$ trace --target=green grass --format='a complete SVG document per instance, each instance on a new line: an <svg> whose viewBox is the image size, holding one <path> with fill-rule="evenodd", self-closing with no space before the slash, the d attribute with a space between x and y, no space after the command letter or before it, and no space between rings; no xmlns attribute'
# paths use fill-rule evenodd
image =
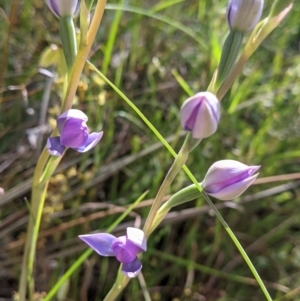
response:
<svg viewBox="0 0 300 301"><path fill-rule="evenodd" d="M172 156L162 147L152 148L158 141L151 131L122 99L87 65L78 94L76 107L88 113L90 130L97 131L103 129L105 134L98 147L81 156L69 149L57 174L50 183L38 246L35 277L37 292L49 292L86 248L76 235L109 228L120 215L124 206L132 204L144 191L148 190L148 200L154 197L172 161ZM225 19L226 1L146 1L110 1L89 60L131 99L165 138L179 133L179 118L180 106L190 93L206 89L216 66L227 30ZM299 141L300 135L299 102L299 21L300 5L296 2L293 10L280 26L266 40L246 65L244 71L222 102L222 116L217 133L204 141L192 152L187 165L200 182L213 162L224 158L238 160L247 164L261 164L260 177L299 172ZM17 1L16 21L9 38L9 54L5 80L1 86L0 139L0 185L7 193L0 198L0 248L0 299L8 299L17 288L28 210L25 200L30 200L30 194L25 182L31 177L38 155L28 141L26 130L38 125L46 78L38 74L39 58L51 42L59 46L58 23L41 0L23 2ZM143 274L152 300L198 300L239 301L265 300L246 264L242 260L227 234L207 208L203 199L176 207L179 216L166 220L166 225L157 229L148 242L149 251L143 255ZM247 251L274 300L300 300L299 253L299 183L274 192L270 191L256 200L255 194L288 182L282 181L252 186L244 195L252 201L222 204L221 213ZM68 284L60 291L65 300L103 300L114 281L118 267L115 260L108 260L94 254L70 276ZM58 76L52 87L46 122L57 116L62 84ZM144 201L116 228L114 233L122 233L128 224L146 217L149 208ZM120 300L143 300L139 279L134 279L125 290ZM170 189L170 195L191 183L184 173L180 172ZM8 25L0 18L0 49L4 48ZM183 138L174 136L169 144L178 152ZM2 8L8 17L13 1L6 0ZM28 103L21 91L22 84L28 94ZM273 1L266 1L266 13ZM43 135L43 145L49 133ZM19 194L11 194L18 187Z"/></svg>

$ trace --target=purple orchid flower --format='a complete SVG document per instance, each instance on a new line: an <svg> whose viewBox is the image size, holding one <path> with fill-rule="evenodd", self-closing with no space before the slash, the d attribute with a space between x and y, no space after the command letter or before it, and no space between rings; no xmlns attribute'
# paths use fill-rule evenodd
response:
<svg viewBox="0 0 300 301"><path fill-rule="evenodd" d="M220 117L220 105L218 100L215 95L209 92L200 92L187 99L183 104L181 108L181 124L184 130L192 132L192 137L196 139L201 139L206 138L212 135L217 129L218 124Z"/></svg>
<svg viewBox="0 0 300 301"><path fill-rule="evenodd" d="M45 0L46 3L49 8L55 16L59 18L68 16L72 16L75 12L78 4L78 0Z"/></svg>
<svg viewBox="0 0 300 301"><path fill-rule="evenodd" d="M214 163L209 169L201 185L204 191L210 195L218 199L223 200L230 200L235 198L239 196L251 185L253 181L257 178L258 174L254 174L261 166L248 166L244 164L234 160L222 160Z"/></svg>
<svg viewBox="0 0 300 301"><path fill-rule="evenodd" d="M260 19L262 13L264 2L263 0L230 0L227 7L227 20L229 25L232 30L236 30L240 32L245 33L251 31L256 26Z"/></svg>
<svg viewBox="0 0 300 301"><path fill-rule="evenodd" d="M142 268L142 265L140 261L137 256L138 253L145 252L147 248L145 235L143 231L139 229L128 226L126 236L116 237L110 234L106 233L98 233L94 234L80 235L79 238L81 239L100 255L105 256L115 256L118 261L122 263L122 273L131 278L136 277Z"/></svg>
<svg viewBox="0 0 300 301"><path fill-rule="evenodd" d="M56 156L61 156L66 148L71 148L79 152L85 152L89 150L95 146L99 142L103 135L103 132L96 133L96 132L89 134L88 128L86 124L88 118L82 111L75 109L70 109L59 116L57 120L57 124L60 136L52 137L48 138L46 147L51 155Z"/></svg>

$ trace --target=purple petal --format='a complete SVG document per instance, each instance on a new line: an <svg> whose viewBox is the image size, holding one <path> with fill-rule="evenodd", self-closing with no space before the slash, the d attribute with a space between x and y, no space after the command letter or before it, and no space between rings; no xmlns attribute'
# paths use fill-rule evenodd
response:
<svg viewBox="0 0 300 301"><path fill-rule="evenodd" d="M205 190L208 194L218 199L226 201L231 200L240 196L253 182L257 177L258 173L241 181L231 185L219 191L215 192L209 192Z"/></svg>
<svg viewBox="0 0 300 301"><path fill-rule="evenodd" d="M50 9L58 18L66 16L72 16L74 13L76 9L78 2L78 0L46 0L46 3Z"/></svg>
<svg viewBox="0 0 300 301"><path fill-rule="evenodd" d="M193 130L195 126L196 121L200 107L201 107L202 101L205 98L201 98L191 113L190 117L188 119L185 124L184 130L189 131L193 131Z"/></svg>
<svg viewBox="0 0 300 301"><path fill-rule="evenodd" d="M75 150L82 153L87 151L93 148L101 139L103 135L103 130L102 132L96 133L97 132L92 133L89 135L87 140L84 146L77 148L75 148Z"/></svg>
<svg viewBox="0 0 300 301"><path fill-rule="evenodd" d="M140 248L141 252L146 251L147 247L147 243L145 235L143 231L137 228L132 227L128 227L127 230L127 239L130 241L136 246Z"/></svg>
<svg viewBox="0 0 300 301"><path fill-rule="evenodd" d="M220 190L225 187L234 183L242 180L253 175L261 166L248 166L240 162L233 160L221 160L214 163L209 169L204 179L203 184L203 189L205 186L205 190L211 192L216 192L216 190Z"/></svg>
<svg viewBox="0 0 300 301"><path fill-rule="evenodd" d="M115 255L118 260L122 263L128 263L133 261L138 253L142 252L141 251L140 247L139 247L135 245L129 240L128 240L126 236L121 236L116 239L113 243L111 247L111 248Z"/></svg>
<svg viewBox="0 0 300 301"><path fill-rule="evenodd" d="M80 235L79 238L85 242L87 244L94 250L99 254L103 256L115 256L115 255L112 250L111 247L113 243L116 239L116 237L110 234L106 233L98 233L94 234Z"/></svg>
<svg viewBox="0 0 300 301"><path fill-rule="evenodd" d="M55 0L46 0L46 3L49 8L55 16L59 18L60 17L59 10L57 4Z"/></svg>
<svg viewBox="0 0 300 301"><path fill-rule="evenodd" d="M244 164L234 160L220 160L222 161L215 162L209 169L206 175L202 184L201 184L205 192L219 199L224 200L229 200L237 197L248 188L255 179L258 174L254 175L254 174L261 166L248 166Z"/></svg>
<svg viewBox="0 0 300 301"><path fill-rule="evenodd" d="M83 121L83 122L87 122L88 120L88 116L81 111L76 109L71 109L66 111L58 117L57 121L57 125L60 133L61 133L64 124L67 119L72 118L79 119Z"/></svg>
<svg viewBox="0 0 300 301"><path fill-rule="evenodd" d="M88 128L84 121L80 119L75 119L71 118L66 120L63 126L60 139L61 144L65 146L65 147L74 148L79 148L85 145L89 137Z"/></svg>
<svg viewBox="0 0 300 301"><path fill-rule="evenodd" d="M60 15L63 16L72 16L74 13L76 9L78 2L78 0L59 0L60 10Z"/></svg>
<svg viewBox="0 0 300 301"><path fill-rule="evenodd" d="M206 91L207 92L200 92L189 98L183 103L181 110L181 115L180 117L182 126L185 130L193 132L192 133L193 138L198 139L202 139L208 137L214 133L217 129L218 123L220 116L220 105L218 100L215 95L211 93Z"/></svg>
<svg viewBox="0 0 300 301"><path fill-rule="evenodd" d="M63 146L60 142L60 137L49 137L47 141L46 147L49 153L53 156L61 156L66 148L67 147Z"/></svg>
<svg viewBox="0 0 300 301"><path fill-rule="evenodd" d="M191 118L194 112L198 110L197 109L201 103L204 98L203 97L195 98L196 95L187 99L183 104L181 110L181 122L182 128L186 130L191 131L194 126L193 118Z"/></svg>
<svg viewBox="0 0 300 301"><path fill-rule="evenodd" d="M247 0L232 0L228 2L227 11L227 20L231 29L236 30L242 32L248 32L252 30L256 25L258 23L262 13L264 1L262 0L249 1Z"/></svg>
<svg viewBox="0 0 300 301"><path fill-rule="evenodd" d="M250 167L246 170L238 174L234 175L230 178L225 179L222 181L210 184L210 185L205 184L205 191L209 193L214 193L222 190L233 185L234 184L241 182L247 179L253 175L259 168L258 166L253 166L252 168Z"/></svg>
<svg viewBox="0 0 300 301"><path fill-rule="evenodd" d="M142 265L138 258L136 257L132 262L123 264L122 267L122 273L126 275L127 277L132 278L136 277L138 275L142 268Z"/></svg>

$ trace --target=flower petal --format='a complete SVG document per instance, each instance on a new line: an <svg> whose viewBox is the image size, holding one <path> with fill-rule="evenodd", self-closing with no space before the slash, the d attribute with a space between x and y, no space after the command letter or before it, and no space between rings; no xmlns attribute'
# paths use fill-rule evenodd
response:
<svg viewBox="0 0 300 301"><path fill-rule="evenodd" d="M192 137L196 139L201 139L206 138L213 134L216 131L220 117L220 104L216 96L210 92L206 91L207 92L200 92L189 98L182 105L180 114L181 124L184 130L192 132Z"/></svg>
<svg viewBox="0 0 300 301"><path fill-rule="evenodd" d="M137 255L139 253L142 251L141 248L132 243L131 241L127 239L127 236L122 236L117 238L116 238L111 247L111 248L115 255L118 261L122 263L129 263L133 261Z"/></svg>
<svg viewBox="0 0 300 301"><path fill-rule="evenodd" d="M209 169L203 181L203 187L208 188L207 192L208 191L212 192L211 186L219 185L221 190L224 187L244 179L248 177L253 175L261 166L248 166L240 162L233 160L221 160L214 163Z"/></svg>
<svg viewBox="0 0 300 301"><path fill-rule="evenodd" d="M72 118L79 119L83 121L83 122L87 122L88 120L88 116L81 111L76 109L71 109L66 111L58 117L57 121L57 125L60 133L61 133L63 126L67 119Z"/></svg>
<svg viewBox="0 0 300 301"><path fill-rule="evenodd" d="M111 247L113 243L116 239L116 237L110 234L106 233L97 233L95 234L79 235L79 238L82 240L87 244L94 250L99 254L103 256L115 256L112 250L111 251Z"/></svg>
<svg viewBox="0 0 300 301"><path fill-rule="evenodd" d="M132 242L135 246L138 246L141 250L141 252L147 250L147 243L145 235L145 233L140 229L132 227L128 227L127 230L127 239Z"/></svg>
<svg viewBox="0 0 300 301"><path fill-rule="evenodd" d="M65 147L74 148L79 148L85 146L89 136L87 124L80 119L76 119L70 118L65 121L65 122L62 129L60 139L61 144L65 146Z"/></svg>
<svg viewBox="0 0 300 301"><path fill-rule="evenodd" d="M84 146L77 148L73 148L77 151L82 153L87 151L93 148L101 139L103 135L103 130L102 132L96 133L97 132L92 133L89 135L87 140Z"/></svg>
<svg viewBox="0 0 300 301"><path fill-rule="evenodd" d="M128 263L122 265L122 273L126 275L127 277L132 278L136 277L138 275L142 268L142 265L138 258L136 257L132 262Z"/></svg>
<svg viewBox="0 0 300 301"><path fill-rule="evenodd" d="M68 16L72 16L74 13L76 9L78 2L78 0L46 0L46 3L55 16L59 18L61 17Z"/></svg>
<svg viewBox="0 0 300 301"><path fill-rule="evenodd" d="M61 144L60 141L60 137L58 136L56 137L52 137L48 138L47 142L46 147L49 153L53 156L61 156L66 148L66 147Z"/></svg>
<svg viewBox="0 0 300 301"><path fill-rule="evenodd" d="M221 200L229 200L237 197L248 188L250 184L254 181L257 176L253 174L261 167L259 166L248 166L244 164L234 160L222 160L214 163L209 169L201 185L205 192Z"/></svg>
<svg viewBox="0 0 300 301"><path fill-rule="evenodd" d="M57 6L56 1L52 0L46 0L46 3L49 8L55 16L59 18L59 11Z"/></svg>
<svg viewBox="0 0 300 301"><path fill-rule="evenodd" d="M253 182L257 177L260 174L258 173L254 175L239 182L238 182L226 187L219 191L214 193L206 192L210 195L218 199L226 201L231 200L240 196Z"/></svg>
<svg viewBox="0 0 300 301"><path fill-rule="evenodd" d="M59 0L60 10L60 15L63 16L71 16L73 15L75 11L77 6L78 0Z"/></svg>

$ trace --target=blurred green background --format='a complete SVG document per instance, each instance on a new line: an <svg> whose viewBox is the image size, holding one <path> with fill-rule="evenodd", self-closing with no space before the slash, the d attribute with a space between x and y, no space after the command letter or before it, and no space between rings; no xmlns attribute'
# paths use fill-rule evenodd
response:
<svg viewBox="0 0 300 301"><path fill-rule="evenodd" d="M237 201L224 203L216 200L222 214L244 247L275 300L300 300L300 176L299 172L300 160L299 140L300 136L300 27L299 23L300 3L296 0L294 8L284 21L264 42L247 64L239 78L222 102L222 114L217 133L202 142L192 153L187 164L200 182L213 162L223 159L234 159L250 165L262 165L258 181ZM35 269L37 300L48 291L86 248L76 235L106 229L125 209L144 192L148 191L146 198L115 231L116 235L122 234L128 225L141 226L159 186L172 162L172 157L158 142L157 138L127 105L86 65L73 107L83 110L89 117L89 127L94 131L104 130L104 137L96 148L82 155L68 150L55 176L51 179L39 238ZM206 90L219 60L223 43L228 31L226 20L226 0L148 0L109 1L91 56L90 60L131 99L178 152L183 141L179 120L180 106L188 95L178 82L181 76L194 92ZM64 64L58 32L58 22L42 0L1 0L0 5L0 98L1 102L0 123L0 186L6 191L0 198L0 300L10 300L17 288L27 223L29 216L30 184L36 162L59 113L64 79L62 75ZM265 300L252 275L225 231L207 207L202 198L176 208L148 241L149 251L143 255L143 274L152 300L247 301ZM55 300L102 300L114 282L118 267L116 260L101 257L94 253L60 290ZM140 282L137 278L130 282L120 300L144 300ZM191 183L182 171L175 180L169 192L170 195ZM267 0L263 16L268 14L272 0Z"/></svg>

